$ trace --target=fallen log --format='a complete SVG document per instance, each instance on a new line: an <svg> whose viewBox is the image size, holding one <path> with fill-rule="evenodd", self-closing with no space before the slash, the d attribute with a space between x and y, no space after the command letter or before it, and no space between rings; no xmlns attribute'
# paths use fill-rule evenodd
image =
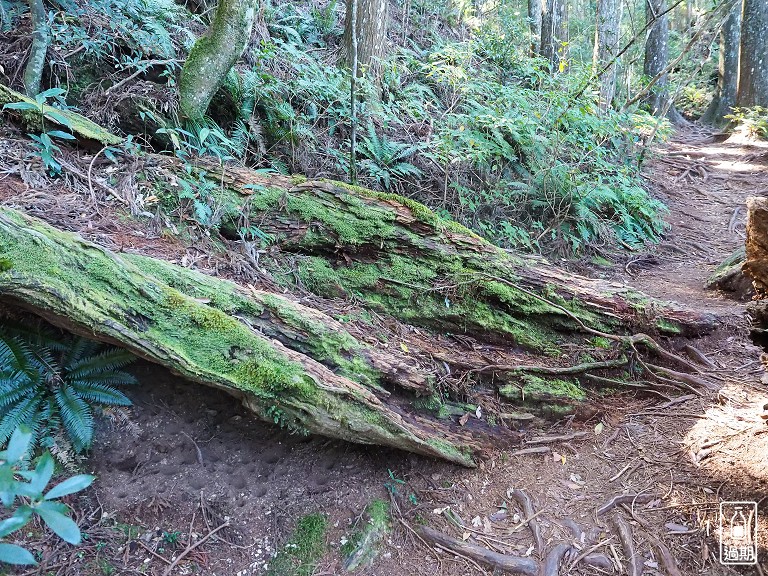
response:
<svg viewBox="0 0 768 576"><path fill-rule="evenodd" d="M119 255L11 209L0 207L0 297L5 305L30 310L55 325L89 337L123 346L141 357L163 365L190 380L221 388L237 397L259 417L304 433L313 433L368 444L391 446L472 466L474 443L460 434L403 417L363 385L341 373L366 381L360 374L377 375L377 361L390 368L387 358L365 347L320 315L273 295L249 294L231 282L212 278L159 261L135 256ZM333 351L339 375L322 363L263 334L256 326L268 317L271 334L296 342L298 334Z"/></svg>

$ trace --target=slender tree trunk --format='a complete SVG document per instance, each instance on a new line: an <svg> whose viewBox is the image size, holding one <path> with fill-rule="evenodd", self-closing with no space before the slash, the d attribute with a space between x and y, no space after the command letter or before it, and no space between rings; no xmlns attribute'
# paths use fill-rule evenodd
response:
<svg viewBox="0 0 768 576"><path fill-rule="evenodd" d="M179 84L180 109L184 117L194 120L203 119L212 98L229 71L243 53L249 40L255 16L255 0L219 0L214 18L208 31L196 41L182 69Z"/></svg>
<svg viewBox="0 0 768 576"><path fill-rule="evenodd" d="M567 0L547 0L542 17L541 42L540 54L549 60L553 71L564 71L567 61L568 25Z"/></svg>
<svg viewBox="0 0 768 576"><path fill-rule="evenodd" d="M542 15L543 11L542 0L528 0L528 17L531 39L530 55L534 55L538 54L540 49L542 22Z"/></svg>
<svg viewBox="0 0 768 576"><path fill-rule="evenodd" d="M764 0L744 0L742 13L740 59L737 104L742 107L759 106L768 106L768 2Z"/></svg>
<svg viewBox="0 0 768 576"><path fill-rule="evenodd" d="M45 64L46 55L50 40L50 35L48 27L46 11L42 0L29 0L29 4L33 31L32 36L33 40L28 60L25 69L23 79L26 94L31 97L36 96L40 91L40 87Z"/></svg>
<svg viewBox="0 0 768 576"><path fill-rule="evenodd" d="M668 59L669 29L669 15L665 13L666 7L666 0L646 0L646 21L652 23L649 29L645 47L644 74L647 78L652 78L663 71L667 65ZM645 104L654 115L666 114L671 121L677 123L682 121L682 117L673 105L669 103L670 97L667 91L668 78L666 73L660 77L644 100Z"/></svg>
<svg viewBox="0 0 768 576"><path fill-rule="evenodd" d="M388 5L386 0L357 0L357 13L356 24L358 76L366 76L375 81L379 79L380 69L379 62L387 53L387 33ZM346 51L347 64L352 67L353 50L352 46L353 38L352 29L353 21L352 14L353 2L348 0L345 24L344 43Z"/></svg>
<svg viewBox="0 0 768 576"><path fill-rule="evenodd" d="M597 18L593 58L593 68L596 74L604 70L599 80L599 103L601 110L605 111L610 107L615 94L617 63L615 59L619 49L619 36L623 5L622 0L598 0L597 7Z"/></svg>
<svg viewBox="0 0 768 576"><path fill-rule="evenodd" d="M735 3L732 8L719 33L719 49L718 82L716 92L710 105L702 117L702 121L717 125L722 124L724 116L729 113L736 104L738 87L739 71L739 58L741 27L741 3Z"/></svg>

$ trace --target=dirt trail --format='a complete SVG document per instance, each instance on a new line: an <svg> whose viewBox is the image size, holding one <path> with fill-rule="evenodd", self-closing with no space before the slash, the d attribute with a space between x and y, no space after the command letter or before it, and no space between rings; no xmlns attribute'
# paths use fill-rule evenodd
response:
<svg viewBox="0 0 768 576"><path fill-rule="evenodd" d="M759 350L749 342L742 304L703 290L702 284L714 268L743 241L744 198L768 191L767 147L744 143L717 143L704 134L687 133L663 147L648 168L649 183L669 206L670 231L659 248L630 256L622 267L603 272L655 296L718 312L729 324L722 332L698 344L716 366L711 373L723 383L723 390L709 396L650 398L624 393L599 400L603 412L589 420L567 419L548 430L522 430L529 438L547 433L567 435L566 440L544 444L541 453L515 454L514 450L492 456L476 470L468 470L399 452L286 434L275 427L252 420L232 399L217 391L191 385L154 366L143 364L135 368L141 380L130 425L102 431L88 466L98 477L95 497L80 503L88 538L81 558L61 555L50 539L39 544L57 574L106 574L105 561L119 574L163 574L166 559L228 518L231 526L189 556L203 573L218 576L262 574L274 550L283 543L300 516L318 511L328 516L327 552L314 574L342 574L340 548L371 498L391 499L401 517L375 566L355 573L382 576L491 574L467 559L428 549L410 530L423 522L503 553L537 555L533 533L520 523L524 515L507 491L520 488L532 497L547 550L564 541L581 550L591 548L625 567L623 548L611 525L619 515L631 529L635 552L646 575L736 574L717 562L717 508L721 498L759 500L768 494L768 429L759 414L768 397L760 380ZM647 496L598 516L596 510L621 493ZM761 562L768 567L768 517L760 516ZM127 543L105 529L116 522L142 543ZM589 575L603 573L581 563L568 570L569 560L560 574ZM764 576L768 569L744 568L739 573ZM666 565L659 544L670 551L674 566ZM168 542L168 535L178 532L177 542Z"/></svg>

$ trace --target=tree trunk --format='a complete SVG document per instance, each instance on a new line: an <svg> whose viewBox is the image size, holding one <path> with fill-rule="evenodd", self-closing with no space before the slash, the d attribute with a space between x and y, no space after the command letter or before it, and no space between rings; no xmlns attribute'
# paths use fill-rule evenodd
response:
<svg viewBox="0 0 768 576"><path fill-rule="evenodd" d="M675 336L694 336L712 331L718 320L713 316L654 301L624 286L570 274L540 259L520 257L495 247L459 225L440 218L424 206L399 197L332 182L306 181L202 162L197 169L217 184L223 219L236 227L245 214L276 239L268 255L306 290L329 299L313 300L315 309L278 295L242 286L144 256L114 253L10 209L0 207L0 299L6 306L22 307L63 328L122 346L193 381L225 389L261 418L299 430L366 444L380 444L470 465L485 447L516 438L509 432L476 419L456 421L467 409L445 401L446 393L463 402L503 396L508 404L541 414L572 412L589 397L587 386L653 388L653 382L623 380L622 372L643 368L648 379L668 388L671 382L704 386L695 366L671 353L640 331ZM318 308L359 310L361 305L376 316L390 315L420 328L420 338L391 347L360 328L358 338ZM183 170L179 161L157 156L164 170ZM420 408L426 398L436 405L427 414ZM481 342L456 348L469 337Z"/></svg>
<svg viewBox="0 0 768 576"><path fill-rule="evenodd" d="M604 111L610 108L615 94L617 63L615 59L619 49L619 38L623 4L621 0L597 0L597 18L593 57L593 69L596 74L602 73L599 79L599 108Z"/></svg>
<svg viewBox="0 0 768 576"><path fill-rule="evenodd" d="M245 49L249 40L255 16L255 0L219 0L213 20L208 31L195 42L183 66L179 81L179 104L182 115L191 120L199 120L203 118L214 95L230 70L240 57Z"/></svg>
<svg viewBox="0 0 768 576"><path fill-rule="evenodd" d="M528 17L531 40L530 45L530 55L533 56L539 54L541 42L542 16L543 9L542 0L528 0Z"/></svg>
<svg viewBox="0 0 768 576"><path fill-rule="evenodd" d="M541 42L540 55L549 60L553 72L563 72L567 64L568 23L567 0L546 0L545 7L542 17Z"/></svg>
<svg viewBox="0 0 768 576"><path fill-rule="evenodd" d="M741 26L741 3L734 3L719 33L718 85L712 101L702 117L703 122L719 125L723 124L725 115L729 114L736 103L737 99L739 72L739 57Z"/></svg>
<svg viewBox="0 0 768 576"><path fill-rule="evenodd" d="M667 66L668 54L669 21L667 13L660 16L665 9L665 0L647 0L646 5L646 20L650 25L646 41L643 73L648 78L653 78ZM654 115L661 114L665 110L669 97L666 92L667 76L665 73L656 83L652 90L645 98L645 103Z"/></svg>
<svg viewBox="0 0 768 576"><path fill-rule="evenodd" d="M737 103L739 107L768 106L768 40L765 36L768 32L768 3L764 0L744 0L742 14L738 88Z"/></svg>
<svg viewBox="0 0 768 576"><path fill-rule="evenodd" d="M379 79L380 69L379 62L387 53L387 35L388 5L386 0L357 0L357 10L356 34L357 42L357 64L358 76L366 76L375 82ZM344 42L347 62L351 69L353 64L352 5L354 0L348 0L345 23Z"/></svg>
<svg viewBox="0 0 768 576"><path fill-rule="evenodd" d="M47 14L42 0L29 0L32 29L32 44L29 57L25 69L23 79L26 94L31 97L36 96L39 92L46 59L47 52L50 41L50 37Z"/></svg>

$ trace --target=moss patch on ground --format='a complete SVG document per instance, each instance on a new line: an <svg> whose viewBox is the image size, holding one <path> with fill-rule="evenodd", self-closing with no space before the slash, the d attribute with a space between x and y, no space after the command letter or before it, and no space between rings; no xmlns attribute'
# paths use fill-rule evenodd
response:
<svg viewBox="0 0 768 576"><path fill-rule="evenodd" d="M327 519L322 514L311 514L301 518L288 541L269 564L267 576L311 576L323 554L325 547L325 535L327 528Z"/></svg>

